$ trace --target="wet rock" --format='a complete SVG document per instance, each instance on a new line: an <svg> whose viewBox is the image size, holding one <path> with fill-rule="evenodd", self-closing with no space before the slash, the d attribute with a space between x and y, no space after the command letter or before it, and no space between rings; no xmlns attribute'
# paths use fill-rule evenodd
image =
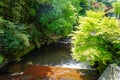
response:
<svg viewBox="0 0 120 80"><path fill-rule="evenodd" d="M12 76L23 75L24 73L25 72L20 72L19 74L18 72L16 73L10 74L10 76Z"/></svg>
<svg viewBox="0 0 120 80"><path fill-rule="evenodd" d="M120 67L114 64L112 64L107 67L107 68L98 80L120 80Z"/></svg>
<svg viewBox="0 0 120 80"><path fill-rule="evenodd" d="M96 70L92 70L92 69L90 70L80 69L64 68L60 67L48 66L32 65L30 65L23 71L25 72L21 74L20 72L18 76L18 73L15 74L11 76L12 75L10 75L6 77L5 76L3 80L97 80L98 78L98 74L97 76ZM2 80L3 76L1 79L0 77L0 80Z"/></svg>
<svg viewBox="0 0 120 80"><path fill-rule="evenodd" d="M98 76L95 70L82 70L67 68L56 67L50 66L41 66L35 65L31 65L23 72L26 74L32 74L35 78L39 78L38 77L42 79L43 80L97 80L98 78Z"/></svg>
<svg viewBox="0 0 120 80"><path fill-rule="evenodd" d="M34 79L33 75L23 75L22 77L21 75L21 80L34 80Z"/></svg>
<svg viewBox="0 0 120 80"><path fill-rule="evenodd" d="M70 44L71 43L71 39L69 38L63 38L57 42L65 44Z"/></svg>

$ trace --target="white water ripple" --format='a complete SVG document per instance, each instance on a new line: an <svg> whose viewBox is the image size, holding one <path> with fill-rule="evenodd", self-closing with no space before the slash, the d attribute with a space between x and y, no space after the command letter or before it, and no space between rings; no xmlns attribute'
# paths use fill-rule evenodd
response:
<svg viewBox="0 0 120 80"><path fill-rule="evenodd" d="M92 69L91 66L90 66L86 63L77 62L73 60L70 60L67 62L62 61L61 64L56 65L54 66L59 67L70 68L83 69Z"/></svg>

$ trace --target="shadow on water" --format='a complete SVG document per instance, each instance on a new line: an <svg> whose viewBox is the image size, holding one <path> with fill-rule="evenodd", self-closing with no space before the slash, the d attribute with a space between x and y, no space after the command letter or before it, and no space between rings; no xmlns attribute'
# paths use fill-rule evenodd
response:
<svg viewBox="0 0 120 80"><path fill-rule="evenodd" d="M20 66L25 65L30 62L32 62L32 64L37 64L41 65L45 66L43 65L52 66L63 67L70 68L85 69L92 68L85 63L81 63L73 60L71 54L72 53L71 50L71 46L70 44L56 43L51 43L53 44L43 46L39 49L35 49L28 54L22 57L22 61L18 62L20 63L11 62L9 63L1 69L0 70L0 74L6 74L10 72L19 72L23 69L20 68Z"/></svg>
<svg viewBox="0 0 120 80"><path fill-rule="evenodd" d="M30 62L32 62L34 64L46 65L51 66L63 67L70 68L76 68L81 69L92 68L85 63L81 63L76 61L72 59L71 52L72 54L71 49L71 44L56 43L52 43L52 44L44 46L39 49L36 49L31 52L27 55L24 56L21 62L23 64Z"/></svg>
<svg viewBox="0 0 120 80"><path fill-rule="evenodd" d="M34 64L47 65L54 65L52 66L60 64L63 62L67 62L72 59L71 54L70 56L71 53L70 48L70 44L66 44L56 43L52 43L54 44L44 46L39 49L36 49L31 52L27 55L24 56L21 62L22 63L26 63L30 61Z"/></svg>
<svg viewBox="0 0 120 80"><path fill-rule="evenodd" d="M85 63L78 62L73 60L71 54L73 52L69 51L71 50L71 46L70 44L54 43L53 44L47 45L44 46L39 49L36 49L32 51L28 54L22 57L22 61L14 65L13 65L6 70L7 71L9 72L7 76L6 77L6 72L4 77L2 76L0 76L0 78L5 78L4 80L35 80L39 79L42 80L46 79L44 80L97 80L98 78L97 72ZM33 65L28 64L26 63L32 62ZM25 74L21 75L21 73L22 72ZM14 76L11 76L11 74L14 75ZM17 75L18 73L18 76L15 76ZM22 79L17 79L20 78ZM14 74L15 72L15 75Z"/></svg>

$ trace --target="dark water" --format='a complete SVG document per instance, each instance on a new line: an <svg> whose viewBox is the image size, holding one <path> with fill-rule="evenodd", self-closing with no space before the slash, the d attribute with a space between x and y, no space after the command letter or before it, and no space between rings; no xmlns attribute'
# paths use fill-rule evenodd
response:
<svg viewBox="0 0 120 80"><path fill-rule="evenodd" d="M56 43L52 43L54 44L46 45L44 46L39 49L36 49L32 51L28 54L22 57L22 61L18 63L14 63L14 65L12 64L7 64L10 66L1 70L4 70L1 72L0 70L0 78L5 78L5 80L19 80L17 79L18 77L14 78L14 77L10 75L13 74L11 75L16 74L14 75L19 74L25 70L29 69L27 70L30 72L31 72L31 71L36 73L40 73L40 71L43 73L42 70L39 70L41 68L36 67L38 68L32 68L30 69L26 67L28 66L26 64L30 63L40 65L47 65L48 67L53 66L59 66L58 69L57 69L52 71L56 71L56 73L54 72L55 73L51 76L56 75L57 75L57 76L54 77L60 77L60 79L49 79L51 80L64 80L62 79L67 80L96 80L98 79L98 75L97 72L85 63L78 62L72 59L72 55L71 57L72 52L71 51L70 52L71 48L70 44ZM23 75L20 75L19 77L24 78L31 77L31 76L30 77L28 73L27 77ZM5 70L10 73L2 73L5 72ZM28 79L23 79L26 80L30 80ZM47 72L45 73L49 73L51 72ZM62 75L58 75L56 74L60 74ZM40 80L44 80L44 79L40 79ZM44 70L43 70L44 72L46 71ZM32 75L33 77L34 75L34 74ZM45 79L45 80L49 80L47 79ZM37 65L32 65L35 66ZM75 68L77 69L72 69ZM42 74L38 74L41 75L42 75ZM32 80L34 79L29 79ZM39 69L37 70L35 69ZM36 78L35 80L37 80ZM63 67L65 68L62 68Z"/></svg>
<svg viewBox="0 0 120 80"><path fill-rule="evenodd" d="M71 48L70 44L56 43L55 43L48 45L44 46L39 49L36 49L29 53L28 55L24 56L21 62L21 63L25 63L25 64L29 62L32 62L34 64L46 65L57 66L63 67L76 68L83 69L90 68L90 66L89 66L85 63L81 63L73 60L71 55L72 51L71 53Z"/></svg>
<svg viewBox="0 0 120 80"><path fill-rule="evenodd" d="M71 50L71 46L70 44L56 43L51 43L53 44L43 46L39 49L35 49L26 55L22 57L22 61L18 62L20 63L15 63L15 62L7 64L7 65L0 69L0 74L4 74L2 73L6 74L6 72L14 73L15 72L21 72L21 71L25 69L20 67L23 66L29 63L41 65L54 66L61 67L70 68L85 69L90 69L92 68L85 63L78 62L72 59L71 53L72 54Z"/></svg>

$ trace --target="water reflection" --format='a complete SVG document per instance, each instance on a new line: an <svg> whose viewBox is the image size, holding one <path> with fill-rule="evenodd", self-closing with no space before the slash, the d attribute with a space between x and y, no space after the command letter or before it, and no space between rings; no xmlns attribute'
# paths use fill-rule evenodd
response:
<svg viewBox="0 0 120 80"><path fill-rule="evenodd" d="M12 66L8 67L8 70L7 70L10 74L4 76L0 76L0 80L2 78L4 78L4 80L97 80L99 76L96 71L97 70L91 69L85 69L88 68L92 68L85 63L82 63L72 60L70 48L70 44L68 44L54 43L54 44L43 46L42 48L38 49L36 49L28 54L29 55L24 56L21 62ZM29 64L30 65L28 65L25 64L29 62ZM31 66L30 64L34 64L32 65ZM43 66L46 65L48 66ZM22 72L23 74L20 73ZM73 69L74 68L76 69Z"/></svg>
<svg viewBox="0 0 120 80"><path fill-rule="evenodd" d="M23 59L21 63L26 63L30 61L34 63L32 64L38 64L42 65L55 66L64 67L73 68L77 68L81 69L92 68L85 63L81 63L73 60L70 54L71 54L70 47L71 49L70 44L54 43L53 44L44 46L39 49L36 49L29 54L23 57Z"/></svg>

